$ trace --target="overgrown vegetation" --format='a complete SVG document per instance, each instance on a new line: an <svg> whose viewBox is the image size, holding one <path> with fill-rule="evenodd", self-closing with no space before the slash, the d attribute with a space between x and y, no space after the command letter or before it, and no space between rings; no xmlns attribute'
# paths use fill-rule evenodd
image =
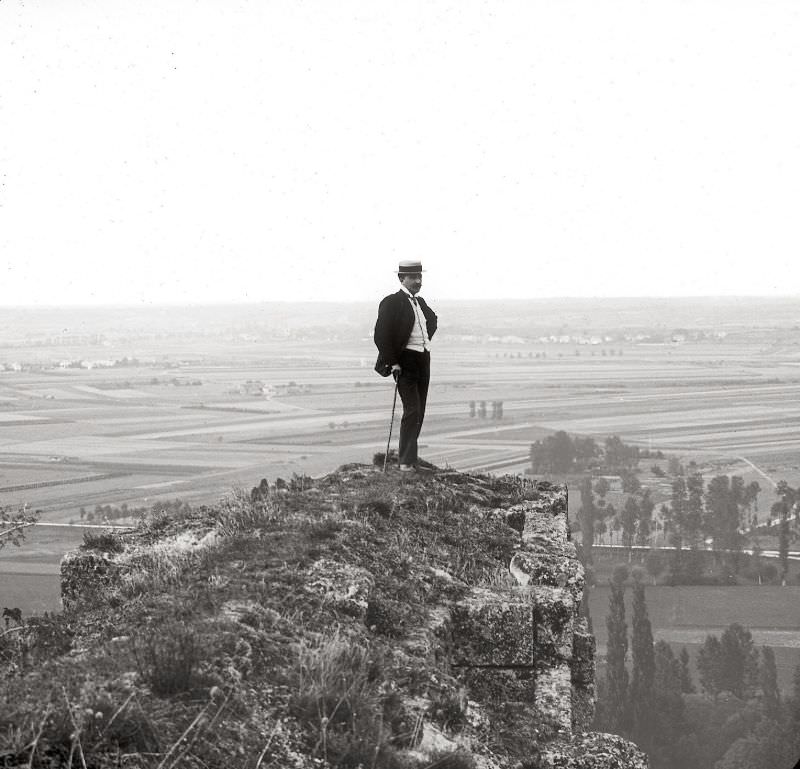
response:
<svg viewBox="0 0 800 769"><path fill-rule="evenodd" d="M426 722L453 736L465 728L466 712L459 684L437 664L426 635L437 607L465 594L471 585L498 584L519 542L519 532L490 510L540 496L541 489L520 479L467 476L433 468L410 479L350 464L322 479L297 477L275 484L261 483L250 492L236 490L216 508L151 510L132 533L98 532L84 537L88 590L76 588L63 615L24 619L16 630L0 636L0 766L40 768L57 766L94 767L292 769L327 767L331 769L474 769L472 756L455 748L424 756L415 752Z"/></svg>

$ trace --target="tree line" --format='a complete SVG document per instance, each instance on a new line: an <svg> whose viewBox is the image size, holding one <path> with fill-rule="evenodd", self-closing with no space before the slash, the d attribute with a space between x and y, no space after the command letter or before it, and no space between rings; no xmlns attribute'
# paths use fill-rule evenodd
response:
<svg viewBox="0 0 800 769"><path fill-rule="evenodd" d="M676 551L670 563L670 570L676 580L683 582L695 575L702 560L682 552L702 549L708 540L731 575L738 574L744 561L740 556L750 533L758 530L757 503L761 487L755 480L747 484L741 476L720 474L706 482L696 463L692 461L685 467L675 455L667 457L660 451L651 451L627 444L618 435L608 436L601 444L590 437L571 436L563 430L530 444L530 472L548 475L583 475L578 484L581 503L578 516L585 562L592 563L591 548L598 539L611 531L619 533L622 544L628 547L649 544L655 531L662 529L668 543ZM800 523L800 489L794 489L784 480L777 484L778 501L773 504L769 513L779 521L780 580L786 580L789 546L794 534L790 525L792 518ZM655 476L671 478L670 500L660 506L658 520L653 519L654 505L651 492L637 477L641 459L667 459L667 471L656 463L650 468ZM625 500L618 511L607 499L610 489L606 475L618 475Z"/></svg>
<svg viewBox="0 0 800 769"><path fill-rule="evenodd" d="M531 444L530 453L531 473L539 473L564 475L590 471L596 474L604 472L629 474L635 471L642 457L664 458L661 452L652 453L624 443L618 436L608 436L602 444L598 444L592 437L569 436L565 431L559 431Z"/></svg>
<svg viewBox="0 0 800 769"><path fill-rule="evenodd" d="M79 513L81 521L89 523L107 523L115 520L132 518L143 519L149 514L157 514L165 512L171 516L182 517L192 511L191 504L177 498L173 500L156 501L150 507L144 506L129 507L125 502L119 506L107 504L97 504L92 511L81 506Z"/></svg>
<svg viewBox="0 0 800 769"><path fill-rule="evenodd" d="M605 677L599 680L595 728L621 735L636 742L649 756L652 769L774 769L792 766L800 754L800 665L795 670L792 695L783 700L779 689L774 651L769 647L755 648L751 633L739 624L731 624L720 636L708 635L698 654L696 665L702 694L697 694L691 673L689 654L685 646L677 657L667 641L654 642L647 610L643 570L634 568L631 632L629 645L624 599L628 569L618 566L610 582L609 607L606 622L608 634ZM626 661L631 660L630 673Z"/></svg>
<svg viewBox="0 0 800 769"><path fill-rule="evenodd" d="M579 474L578 491L581 500L577 517L582 559L588 565L593 563L592 547L604 536L616 532L623 547L649 546L660 531L673 551L667 560L656 550L647 556L648 569L655 578L669 568L669 581L673 584L696 584L702 581L707 559L701 551L712 549L715 561L724 574L720 579L733 584L744 567L746 576L755 581L787 581L789 546L794 535L790 520L800 521L800 489L793 489L784 480L777 484L778 501L771 507L771 515L779 519L779 541L780 573L774 566L761 563L757 539L753 547L754 559L743 558L743 551L751 536L759 531L757 504L761 487L755 480L747 484L741 476L719 474L707 482L694 461L684 467L677 458L626 444L617 436L608 436L602 444L589 437L570 436L562 430L531 444L531 472L562 475ZM671 478L669 499L658 507L658 515L651 490L642 484L637 476L640 459L668 459L667 473L658 465L653 466L654 475ZM624 500L618 507L608 499L611 488L607 475L618 475Z"/></svg>

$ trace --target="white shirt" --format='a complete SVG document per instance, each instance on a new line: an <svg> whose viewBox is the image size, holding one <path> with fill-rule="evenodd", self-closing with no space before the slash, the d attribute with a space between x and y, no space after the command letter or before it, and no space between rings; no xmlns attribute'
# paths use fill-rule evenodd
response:
<svg viewBox="0 0 800 769"><path fill-rule="evenodd" d="M414 296L403 286L400 288L407 294L410 303L415 314L416 321L412 330L408 341L406 345L406 349L422 352L430 350L431 341L428 335L426 321L423 313L417 301L414 301Z"/></svg>

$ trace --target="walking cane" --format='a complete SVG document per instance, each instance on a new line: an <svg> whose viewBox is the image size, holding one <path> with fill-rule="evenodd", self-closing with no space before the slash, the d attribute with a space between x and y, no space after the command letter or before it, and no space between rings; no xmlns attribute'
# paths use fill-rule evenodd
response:
<svg viewBox="0 0 800 769"><path fill-rule="evenodd" d="M398 387L397 378L395 378L395 383L394 394L391 418L389 434L383 465L383 471L385 474L389 453L389 449L391 438L394 418L396 405L397 393Z"/></svg>

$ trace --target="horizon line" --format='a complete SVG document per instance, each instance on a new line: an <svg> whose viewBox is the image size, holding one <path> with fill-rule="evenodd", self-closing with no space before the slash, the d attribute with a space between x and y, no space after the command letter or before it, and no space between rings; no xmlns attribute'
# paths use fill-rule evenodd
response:
<svg viewBox="0 0 800 769"><path fill-rule="evenodd" d="M314 304L343 305L370 304L380 301L380 297L375 299L360 299L338 300L310 298L283 300L264 299L181 301L169 301L145 302L42 304L0 304L0 310L49 310L179 308L226 307L272 305L299 305ZM781 300L796 301L800 298L799 294L719 294L663 295L658 294L606 296L580 296L498 297L494 298L478 297L437 297L435 302L477 302L484 303L509 302L591 301L603 302L620 301L668 300L670 301L691 300L699 301L718 300L756 300L769 301Z"/></svg>

